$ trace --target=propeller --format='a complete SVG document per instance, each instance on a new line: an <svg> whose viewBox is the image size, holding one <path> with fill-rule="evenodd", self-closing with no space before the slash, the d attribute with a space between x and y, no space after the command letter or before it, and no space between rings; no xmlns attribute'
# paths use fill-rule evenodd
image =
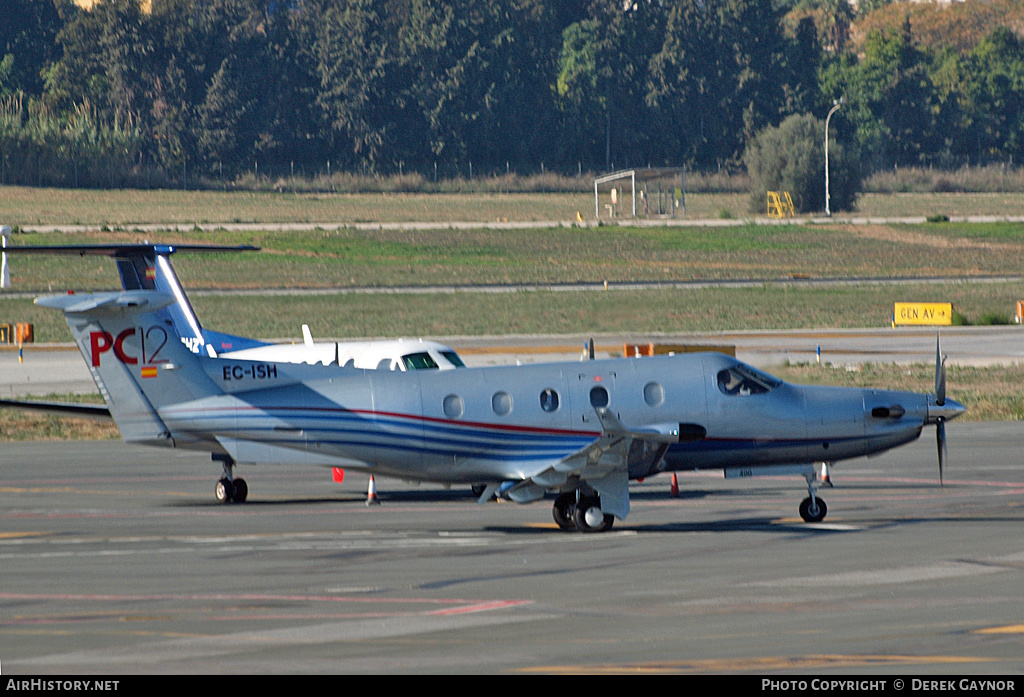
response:
<svg viewBox="0 0 1024 697"><path fill-rule="evenodd" d="M946 400L946 378L945 363L946 357L941 356L939 338L937 334L936 349L935 398L937 407L944 407ZM943 468L947 451L945 431L945 417L940 415L935 419L940 486L943 486Z"/></svg>

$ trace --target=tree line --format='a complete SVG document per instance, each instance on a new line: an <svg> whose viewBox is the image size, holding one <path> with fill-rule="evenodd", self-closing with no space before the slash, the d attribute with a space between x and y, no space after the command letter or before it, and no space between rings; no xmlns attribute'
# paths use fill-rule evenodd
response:
<svg viewBox="0 0 1024 697"><path fill-rule="evenodd" d="M798 114L822 121L835 100L845 100L830 126L847 159L868 170L889 167L1020 161L1024 150L1024 43L1011 29L997 27L968 46L921 45L910 22L875 30L854 49L849 45L850 25L857 19L846 0L373 0L152 0L149 12L135 0L101 0L86 12L68 0L4 0L0 14L0 183L76 186L179 185L195 176L229 181L254 171L417 173L428 178L537 172L539 168L569 174L638 166L681 166L702 171L742 167L744 153L757 136ZM862 13L886 3L861 0Z"/></svg>

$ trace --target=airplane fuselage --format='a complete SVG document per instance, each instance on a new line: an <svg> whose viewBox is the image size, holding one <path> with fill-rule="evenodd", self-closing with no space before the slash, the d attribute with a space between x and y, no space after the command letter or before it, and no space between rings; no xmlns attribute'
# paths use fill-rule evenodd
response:
<svg viewBox="0 0 1024 697"><path fill-rule="evenodd" d="M159 415L179 445L214 450L225 443L238 463L293 461L341 465L414 480L452 482L518 481L581 449L602 433L595 409L605 407L631 428L665 434L703 428L703 438L681 439L659 453L639 453L629 461L629 478L643 478L660 471L830 462L877 453L917 439L928 417L928 396L908 392L793 385L776 380L720 353L702 354L406 373L204 359L207 375L227 393L158 409Z"/></svg>

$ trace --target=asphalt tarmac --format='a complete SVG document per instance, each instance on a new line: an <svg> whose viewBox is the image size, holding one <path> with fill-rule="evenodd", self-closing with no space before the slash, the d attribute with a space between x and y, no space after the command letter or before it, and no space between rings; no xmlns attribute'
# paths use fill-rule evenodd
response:
<svg viewBox="0 0 1024 697"><path fill-rule="evenodd" d="M832 467L833 488L821 490L830 514L821 524L804 524L796 513L806 485L796 477L725 480L718 475L684 473L676 499L665 474L634 485L631 515L606 534L561 533L551 519L550 502L477 504L468 492L376 479L381 506L366 505L367 476L351 473L338 485L327 470L280 467L239 468L251 491L247 504L217 505L212 494L219 467L200 454L127 446L119 442L5 443L0 450L0 666L5 676L52 674L473 673L719 673L769 675L969 675L1020 674L1024 667L1024 487L1020 424L949 423L945 486L939 487L933 433L901 449Z"/></svg>

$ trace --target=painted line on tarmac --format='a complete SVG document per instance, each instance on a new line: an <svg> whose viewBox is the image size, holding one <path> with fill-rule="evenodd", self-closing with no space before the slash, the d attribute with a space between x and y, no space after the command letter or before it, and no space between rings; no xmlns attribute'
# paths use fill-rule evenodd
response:
<svg viewBox="0 0 1024 697"><path fill-rule="evenodd" d="M960 656L858 655L810 655L793 657L766 657L710 659L700 659L622 664L570 665L539 666L521 669L515 672L528 673L610 674L723 673L761 673L767 671L801 671L840 668L906 666L928 666L996 662L1002 659Z"/></svg>
<svg viewBox="0 0 1024 697"><path fill-rule="evenodd" d="M1024 624L1017 624L1013 625L1010 625L972 630L972 634L988 635L997 634L1024 634Z"/></svg>

